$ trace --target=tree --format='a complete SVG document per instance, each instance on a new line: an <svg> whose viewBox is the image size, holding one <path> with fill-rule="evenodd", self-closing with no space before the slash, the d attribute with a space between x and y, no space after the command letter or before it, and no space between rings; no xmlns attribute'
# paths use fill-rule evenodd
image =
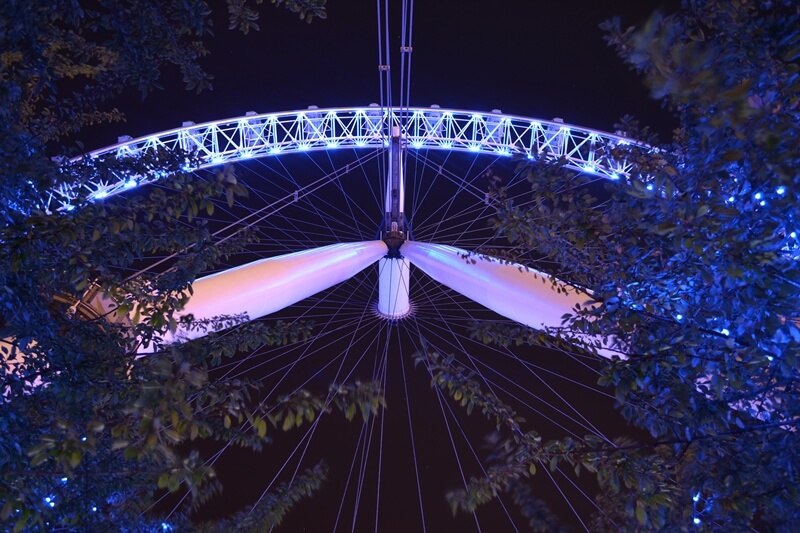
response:
<svg viewBox="0 0 800 533"><path fill-rule="evenodd" d="M521 208L506 199L501 185L491 191L498 204L496 229L518 247L513 258L592 291L600 304L594 309L578 309L566 324L576 331L617 339L626 355L605 364L600 382L614 389L620 410L630 424L649 432L651 440L620 439L610 444L593 437L544 443L507 414L511 408L473 387L469 374L435 353L421 356L439 384L465 404L479 405L506 430L504 460L491 468L488 478L474 479L469 489L448 496L455 509L470 509L543 467L571 466L595 472L602 491L595 527L631 529L792 530L800 516L800 486L795 474L800 456L798 378L798 216L800 181L800 77L800 8L792 1L686 0L679 14L654 16L643 28L622 30L617 19L604 24L608 41L628 64L642 74L654 97L662 100L681 120L672 142L664 145L629 118L619 127L630 137L647 143L609 147L608 156L631 163L630 177L598 191L589 177L551 164L527 163L532 201ZM496 342L555 342L537 332L489 330Z"/></svg>
<svg viewBox="0 0 800 533"><path fill-rule="evenodd" d="M179 345L165 345L162 336L176 325L175 314L188 300L192 280L250 239L246 233L219 245L197 213L214 210L214 203L244 193L232 168L223 169L207 182L181 171L196 155L155 153L130 161L98 158L68 162L70 136L85 126L122 117L109 103L125 86L134 85L144 94L156 87L163 65L177 65L189 89L204 90L211 78L199 65L210 28L209 9L204 1L155 3L132 0L120 2L5 2L0 9L0 161L2 220L0 224L0 306L2 310L0 376L0 520L7 528L50 530L162 530L161 521L150 507L159 492L184 492L191 503L183 514L169 518L172 525L188 520L188 513L219 490L214 473L194 447L201 438L259 449L270 442L276 427L286 432L336 408L351 418L359 410L365 418L376 413L383 400L379 387L373 383L334 384L324 397L302 390L268 405L254 397L259 385L243 379L209 377L215 367L241 349L302 340L312 333L312 324L241 324L243 317L219 317L213 321L238 328ZM312 493L325 478L325 466L320 464L276 491L255 509L214 527L269 528L298 500ZM92 202L84 184L110 174L142 177L156 171L169 173L161 188L120 201ZM231 28L256 29L257 10L247 1L230 0L228 6ZM308 19L325 17L324 0L273 1ZM169 269L160 272L140 271L149 257L171 255ZM206 329L212 324L188 318L185 327ZM60 206L50 192L59 191L69 201ZM147 346L150 356L137 358L139 346Z"/></svg>

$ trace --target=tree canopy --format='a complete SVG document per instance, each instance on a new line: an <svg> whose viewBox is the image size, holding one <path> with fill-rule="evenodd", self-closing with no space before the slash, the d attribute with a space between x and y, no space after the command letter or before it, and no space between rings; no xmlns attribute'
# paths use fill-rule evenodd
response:
<svg viewBox="0 0 800 533"><path fill-rule="evenodd" d="M241 349L300 341L312 334L312 323L253 323L181 345L167 345L161 340L190 294L190 282L251 238L244 233L219 245L197 213L213 211L213 202L244 194L232 168L221 169L214 179L202 180L182 169L193 163L193 153L153 153L128 162L105 158L65 159L81 149L69 148L70 136L85 126L122 117L112 106L114 96L131 84L145 94L158 85L162 67L177 65L188 89L205 90L211 78L200 65L210 30L210 7L202 1L152 3L134 0L119 2L4 2L0 8L0 201L3 216L0 226L0 352L0 521L5 529L22 530L162 530L162 519L153 507L158 494L181 492L188 504L168 521L173 527L185 523L191 510L220 490L214 471L196 449L201 440L261 449L277 431L288 431L337 408L350 420L359 412L366 418L376 413L384 399L374 383L334 384L321 397L303 389L267 404L255 395L260 385L243 378L209 378L215 367ZM222 523L203 525L208 530L232 528L262 529L278 523L291 506L317 489L327 471L320 463L285 486L279 486L257 506ZM145 175L155 171L169 174L162 186L119 202L92 202L83 184L112 174ZM233 0L227 3L231 29L257 29L257 3ZM325 17L324 0L274 1L308 20ZM170 256L169 268L154 272L143 267L154 257ZM70 196L71 210L50 201L50 192L58 190ZM243 317L218 317L215 321L235 326ZM210 324L187 319L187 328L207 328ZM141 347L147 347L148 357L139 357Z"/></svg>
<svg viewBox="0 0 800 533"><path fill-rule="evenodd" d="M497 205L496 229L517 247L511 258L591 290L600 305L578 311L567 323L574 331L617 339L626 356L604 364L601 382L614 390L621 412L632 425L651 434L649 439L620 438L610 442L592 436L546 442L500 398L485 392L469 371L433 349L416 355L439 386L470 411L476 409L503 429L487 475L448 495L451 508L470 511L506 490L536 530L556 530L558 521L526 487L542 470L570 466L577 476L592 474L601 486L594 529L665 530L791 530L800 514L797 468L798 374L798 206L800 10L792 0L687 0L677 15L656 15L640 29L623 29L617 20L605 24L609 42L681 121L671 143L661 143L633 119L618 126L634 143L611 147L607 156L630 162L631 175L600 190L590 176L542 162L526 163L532 200L523 207L510 202L500 182L489 192ZM381 390L373 383L333 386L326 397L303 391L268 404L254 400L259 385L241 379L211 379L215 366L238 350L298 340L314 333L310 324L250 324L178 346L165 346L157 339L172 326L193 279L248 240L247 233L218 246L197 214L213 208L213 199L243 194L232 169L224 168L209 182L179 171L191 154L151 153L137 161L92 160L60 165L51 155L70 155L69 136L85 126L119 118L112 97L131 84L144 94L157 87L165 65L179 69L189 90L205 90L212 79L201 67L209 30L209 6L200 0L160 3L127 0L123 2L7 2L0 6L0 206L0 265L2 324L0 439L0 523L16 529L161 528L161 517L150 508L157 494L186 491L195 506L219 490L213 472L192 447L201 438L259 449L278 431L306 424L333 409L370 416L382 405ZM316 490L326 471L321 463L246 513L204 529L259 529L279 522L291 505ZM175 172L157 190L128 196L127 202L90 203L80 183L109 172L147 173L156 168ZM569 336L485 327L478 333L492 342L553 343L569 348ZM257 30L258 1L228 0L231 28ZM307 20L325 17L324 0L275 1ZM76 184L75 211L48 205L48 191ZM173 255L168 271L139 272L146 257ZM99 293L115 305L119 321L88 304ZM155 345L155 354L138 359L135 338ZM242 317L219 317L233 325Z"/></svg>
<svg viewBox="0 0 800 533"><path fill-rule="evenodd" d="M437 372L439 384L480 405L508 431L502 460L485 479L475 479L468 490L449 495L454 508L469 510L543 467L571 466L595 472L601 488L595 529L666 530L792 530L800 512L800 486L795 474L800 456L798 378L798 224L800 149L800 10L794 1L686 1L681 12L667 16L655 14L644 27L623 29L617 19L603 25L609 42L681 122L671 143L662 144L635 120L627 119L618 128L641 144L619 144L606 155L632 164L630 176L599 191L590 176L565 170L558 164L526 163L532 201L520 207L507 199L501 184L492 191L498 206L495 228L517 247L513 258L593 291L599 306L578 311L567 321L574 331L616 338L626 354L604 365L600 382L614 389L619 407L629 423L650 433L651 439L603 441L595 436L546 442L507 415L511 408L475 389L464 369L445 364L437 353L421 358ZM549 342L541 333L487 328L481 335L496 342ZM531 522L546 531L550 526L543 513Z"/></svg>

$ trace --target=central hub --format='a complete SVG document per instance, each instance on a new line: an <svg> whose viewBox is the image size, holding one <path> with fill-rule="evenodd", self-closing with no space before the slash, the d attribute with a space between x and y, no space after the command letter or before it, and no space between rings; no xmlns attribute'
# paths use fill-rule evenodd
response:
<svg viewBox="0 0 800 533"><path fill-rule="evenodd" d="M403 143L399 127L395 126L392 131L388 154L388 166L389 172L386 183L385 213L382 229L382 237L388 249L386 256L379 261L379 297L377 307L378 314L389 319L399 319L409 314L411 307L409 296L409 261L403 258L400 249L407 237L407 226L404 211Z"/></svg>

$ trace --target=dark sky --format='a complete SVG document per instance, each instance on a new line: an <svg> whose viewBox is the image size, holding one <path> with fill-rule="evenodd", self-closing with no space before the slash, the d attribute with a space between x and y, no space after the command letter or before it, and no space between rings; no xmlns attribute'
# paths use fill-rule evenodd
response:
<svg viewBox="0 0 800 533"><path fill-rule="evenodd" d="M561 116L566 122L610 132L621 115L634 114L666 136L674 125L669 114L650 98L639 80L603 42L599 22L620 15L625 25L642 24L655 9L671 10L677 2L571 0L543 2L528 0L431 0L414 4L411 104L486 111L497 108L507 113L548 119ZM209 43L211 54L206 64L215 77L213 91L197 95L182 91L176 73L165 74L163 89L142 102L132 90L119 101L128 122L101 128L86 135L87 149L113 144L120 135L140 136L180 126L182 121L201 122L243 115L246 111L273 112L318 107L364 106L379 99L379 85L375 3L330 0L327 20L301 24L293 14L267 7L262 15L260 32L246 36L228 32L224 13L216 18L217 38ZM381 495L379 531L414 531L422 529L410 444L406 411L414 413L417 465L423 490L425 523L430 530L507 531L525 524L516 514L511 521L497 504L479 513L478 521L463 515L451 520L443 494L459 485L462 473L450 458L454 447L464 457L463 476L481 475L470 451L445 429L464 431L482 455L481 440L494 426L473 422L455 408L452 414L431 391L428 377L412 370L409 356L419 335L436 336L434 329L423 331L417 325L400 334L384 326L375 326L392 347L388 363L386 427L378 426L370 435L383 435L381 482L377 482L375 443L359 448L361 425L331 420L307 450L307 467L323 456L331 466L330 479L320 495L301 506L289 519L284 531L348 529L357 516L356 531L374 530L376 499ZM514 355L544 366L540 374L471 345L479 368L498 373L495 382L507 388L506 398L522 398L520 412L548 438L562 436L547 409L526 398L528 393L545 403L563 402L580 406L576 415L593 421L607 419L614 402L585 392L596 380L591 365L578 358L565 358L554 352L517 350ZM253 501L299 441L281 438L265 455L229 454L218 464L226 489L223 498L213 504L210 514L223 513ZM570 504L584 520L592 508L562 478L553 484L541 472L536 479L536 494L549 499L566 524L583 529ZM305 173L303 163L266 162L260 173L276 182L279 174ZM399 8L392 12L392 63L396 94L399 80ZM359 449L373 450L364 462L363 491L347 475ZM280 386L314 375L322 364L319 359L305 359ZM354 354L380 351L367 328L364 338L349 338L346 346ZM367 275L326 295L328 302L343 302L358 292ZM419 304L435 300L459 309L468 304L436 288L429 289L432 296L416 297ZM335 332L312 346L318 353L344 350ZM284 217L292 227L263 232L268 241L277 231L291 233L311 211ZM418 324L435 329L439 319L420 305ZM379 360L354 365L355 375L366 379ZM306 347L288 353L288 360L302 360ZM280 364L266 357L258 368L280 368ZM267 388L277 379L264 369ZM474 163L466 163L464 173L475 173ZM365 502L354 512L358 493ZM364 309L370 294L353 309ZM583 490L593 491L591 483L581 482ZM316 377L324 386L331 376ZM420 287L429 287L423 278L416 279ZM342 303L338 315L350 309ZM340 522L334 518L344 509Z"/></svg>
<svg viewBox="0 0 800 533"><path fill-rule="evenodd" d="M542 118L563 117L566 122L608 131L619 117L628 113L644 119L667 134L672 126L669 115L652 99L635 74L628 69L604 43L598 23L618 15L626 26L643 23L654 10L670 10L677 1L613 0L568 0L560 2L460 0L417 1L414 12L411 105L427 106L435 103L444 107L481 110L500 109L507 113ZM92 135L92 142L102 145L113 143L117 135L139 136L175 127L185 120L200 122L242 115L246 111L273 112L304 108L310 105L325 107L366 105L379 99L378 57L375 3L331 0L328 6L329 19L307 25L287 11L266 9L260 20L261 30L246 36L228 30L223 9L215 19L217 38L209 43L211 54L205 63L214 77L214 91L198 95L180 90L180 79L175 72L164 75L164 89L142 103L133 90L120 102L128 122ZM399 2L395 2L392 57L395 94L399 80Z"/></svg>

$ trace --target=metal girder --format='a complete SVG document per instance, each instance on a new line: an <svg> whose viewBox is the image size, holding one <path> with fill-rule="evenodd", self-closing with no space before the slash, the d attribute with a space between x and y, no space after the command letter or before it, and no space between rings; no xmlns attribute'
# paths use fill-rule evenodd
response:
<svg viewBox="0 0 800 533"><path fill-rule="evenodd" d="M200 124L186 122L182 127L135 139L123 138L122 142L90 153L89 158L112 154L119 158L133 157L158 148L195 152L200 156L202 168L230 162L289 153L346 148L377 148L390 146L384 132L400 127L404 144L408 150L444 150L550 159L563 158L569 168L613 179L626 176L631 166L626 161L611 161L597 156L599 148L634 142L625 137L559 122L492 112L481 112L434 107L393 109L369 106L363 107L328 109L309 108L305 110L262 114L249 113L244 116ZM162 169L145 176L115 176L82 185L93 199L101 199L159 179L166 174ZM51 191L46 209L69 209L77 193L70 186Z"/></svg>

